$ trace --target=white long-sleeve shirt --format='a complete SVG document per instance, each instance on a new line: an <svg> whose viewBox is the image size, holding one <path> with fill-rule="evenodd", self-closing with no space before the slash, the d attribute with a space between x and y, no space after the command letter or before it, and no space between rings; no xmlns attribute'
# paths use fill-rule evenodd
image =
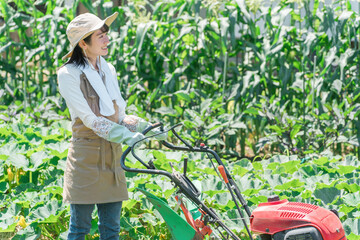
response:
<svg viewBox="0 0 360 240"><path fill-rule="evenodd" d="M73 124L76 118L80 118L86 127L90 128L98 135L109 141L116 142L124 142L129 145L145 137L141 134L132 132L124 126L119 124L126 116L125 110L126 104L120 93L116 75L115 68L110 64L106 63L106 67L103 63L102 65L107 83L103 83L99 74L97 71L91 69L89 65L82 69L78 68L73 64L67 64L59 69L58 74L58 83L60 93L65 100L70 113ZM108 109L106 110L106 104L111 100L115 100L119 108L119 123L112 122L106 118L96 116L86 101L80 88L80 76L84 72L88 78L92 78L92 82L89 80L100 99L100 113L103 105L103 111L112 112ZM97 90L102 87L102 92Z"/></svg>

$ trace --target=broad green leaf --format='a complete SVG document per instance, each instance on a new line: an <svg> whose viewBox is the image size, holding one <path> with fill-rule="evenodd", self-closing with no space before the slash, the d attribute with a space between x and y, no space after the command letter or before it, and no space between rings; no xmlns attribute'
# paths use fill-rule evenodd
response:
<svg viewBox="0 0 360 240"><path fill-rule="evenodd" d="M28 168L29 164L29 162L27 158L24 155L20 154L13 154L8 158L7 162L15 167L19 169L24 168L24 169Z"/></svg>
<svg viewBox="0 0 360 240"><path fill-rule="evenodd" d="M297 161L289 161L281 164L280 166L285 168L285 171L286 173L291 175L298 170L299 164L300 166L300 161L296 160Z"/></svg>
<svg viewBox="0 0 360 240"><path fill-rule="evenodd" d="M235 166L232 170L233 174L237 175L242 177L243 176L247 173L249 172L249 170L240 166Z"/></svg>
<svg viewBox="0 0 360 240"><path fill-rule="evenodd" d="M10 142L0 147L0 153L1 155L10 156L14 154L25 154L26 152L25 146L24 145L22 146L19 145L15 142Z"/></svg>
<svg viewBox="0 0 360 240"><path fill-rule="evenodd" d="M350 193L354 193L360 190L360 185L355 183L351 184L345 183L341 183L337 185L336 184L336 188L340 190L342 189Z"/></svg>
<svg viewBox="0 0 360 240"><path fill-rule="evenodd" d="M206 194L211 198L213 197L217 194L228 192L225 190L206 190L208 191L204 191L202 192Z"/></svg>
<svg viewBox="0 0 360 240"><path fill-rule="evenodd" d="M260 162L253 162L252 164L254 169L259 171L263 171L262 163Z"/></svg>
<svg viewBox="0 0 360 240"><path fill-rule="evenodd" d="M191 98L189 94L185 91L179 91L175 93L174 93L179 99L184 100L187 102L191 102Z"/></svg>
<svg viewBox="0 0 360 240"><path fill-rule="evenodd" d="M165 115L173 116L177 116L177 112L173 109L168 107L161 107L157 109L156 108L155 112Z"/></svg>
<svg viewBox="0 0 360 240"><path fill-rule="evenodd" d="M59 157L59 159L65 159L67 156L67 152L69 145L69 143L65 141L59 141L59 142L47 144L46 147L51 155L53 155Z"/></svg>
<svg viewBox="0 0 360 240"><path fill-rule="evenodd" d="M16 223L16 216L18 216L21 210L21 205L20 205L16 203L12 203L6 208L2 209L2 210L0 213L0 219L1 217L2 221L0 221L0 230L6 230L10 228L12 229L14 228L13 224Z"/></svg>
<svg viewBox="0 0 360 240"><path fill-rule="evenodd" d="M358 226L354 226L353 223L350 228L349 227L345 225L344 229L348 231L345 232L347 233L349 232L350 234L345 236L348 238L346 239L351 240L357 240L359 239L359 235L355 234L352 231L354 230L350 229L352 226L354 229L358 228L356 229L360 229L360 228L359 224ZM358 220L357 218L355 221Z"/></svg>
<svg viewBox="0 0 360 240"><path fill-rule="evenodd" d="M343 203L340 207L339 211L344 213L346 215L355 209L356 209L355 207L351 207L344 204Z"/></svg>
<svg viewBox="0 0 360 240"><path fill-rule="evenodd" d="M328 163L329 163L329 159L326 157L322 157L318 159L313 160L315 161L312 161L318 165L324 165Z"/></svg>
<svg viewBox="0 0 360 240"><path fill-rule="evenodd" d="M0 182L0 191L2 194L7 193L5 192L9 189L9 185L8 182L2 181L4 182Z"/></svg>
<svg viewBox="0 0 360 240"><path fill-rule="evenodd" d="M162 191L161 186L160 188L157 184L147 183L146 182L145 186L148 191L151 190L157 191L156 190Z"/></svg>
<svg viewBox="0 0 360 240"><path fill-rule="evenodd" d="M256 189L248 189L244 191L241 193L245 196L251 197L252 196L258 194L260 190Z"/></svg>
<svg viewBox="0 0 360 240"><path fill-rule="evenodd" d="M349 218L343 222L344 229L347 235L347 239L354 240L358 239L358 235L360 234L360 219L353 219Z"/></svg>
<svg viewBox="0 0 360 240"><path fill-rule="evenodd" d="M299 181L301 180L295 179L292 180L287 182L281 185L275 186L274 189L283 190L289 190L303 186L306 183Z"/></svg>
<svg viewBox="0 0 360 240"><path fill-rule="evenodd" d="M20 230L12 239L17 240L34 240L39 239L39 238L41 234L41 229L38 227L38 223L36 222L34 222L32 223L24 229Z"/></svg>
<svg viewBox="0 0 360 240"><path fill-rule="evenodd" d="M157 164L164 164L162 163L166 162L166 156L163 152L159 151L153 151L152 153L155 158L157 162Z"/></svg>
<svg viewBox="0 0 360 240"><path fill-rule="evenodd" d="M353 166L347 166L339 165L338 168L339 168L337 172L342 175L343 175L350 173L354 173L352 172L356 171L357 168Z"/></svg>
<svg viewBox="0 0 360 240"><path fill-rule="evenodd" d="M298 134L302 127L302 126L298 124L299 125L295 125L293 129L291 130L290 134L290 138L292 139Z"/></svg>
<svg viewBox="0 0 360 240"><path fill-rule="evenodd" d="M282 134L283 130L278 126L274 125L270 126L269 125L269 129L273 130L278 134Z"/></svg>
<svg viewBox="0 0 360 240"><path fill-rule="evenodd" d="M259 205L257 204L261 203L267 202L267 197L265 196L254 196L248 199L248 201L252 203L254 205Z"/></svg>
<svg viewBox="0 0 360 240"><path fill-rule="evenodd" d="M137 200L133 199L129 199L129 200L123 202L123 206L121 206L125 209L132 210L135 205L136 203L137 205Z"/></svg>
<svg viewBox="0 0 360 240"><path fill-rule="evenodd" d="M311 198L313 196L313 192L309 190L305 190L301 195L302 198L305 199Z"/></svg>
<svg viewBox="0 0 360 240"><path fill-rule="evenodd" d="M277 162L271 162L273 163L269 163L267 166L267 169L273 170L273 171L279 167L277 166L281 165Z"/></svg>
<svg viewBox="0 0 360 240"><path fill-rule="evenodd" d="M60 214L65 210L64 205L63 205L57 200L52 200L45 202L44 206L43 204L34 207L31 212L29 216L29 220L34 221L36 220L40 222L56 222Z"/></svg>
<svg viewBox="0 0 360 240"><path fill-rule="evenodd" d="M44 151L40 151L35 153L30 156L30 162L32 166L31 169L34 171L44 162L49 159L49 155L45 152Z"/></svg>
<svg viewBox="0 0 360 240"><path fill-rule="evenodd" d="M45 188L46 190L55 195L58 194L60 196L62 196L63 192L63 191L62 187L56 186L53 186Z"/></svg>
<svg viewBox="0 0 360 240"><path fill-rule="evenodd" d="M342 199L348 206L359 207L360 203L359 202L360 197L360 193L358 192L354 193L350 193L342 197Z"/></svg>
<svg viewBox="0 0 360 240"><path fill-rule="evenodd" d="M326 188L316 189L314 192L314 196L319 199L322 200L323 203L326 204L326 205L331 203L336 199L340 197L340 191L337 189L333 187L329 187L331 188Z"/></svg>

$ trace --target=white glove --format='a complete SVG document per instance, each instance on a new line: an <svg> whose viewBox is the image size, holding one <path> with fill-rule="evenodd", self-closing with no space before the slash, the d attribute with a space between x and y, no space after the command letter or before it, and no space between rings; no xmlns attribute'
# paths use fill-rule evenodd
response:
<svg viewBox="0 0 360 240"><path fill-rule="evenodd" d="M130 131L135 132L142 132L146 129L152 125L152 124L148 122L143 119L136 116L130 115L128 115L122 120L121 125L122 125L126 126ZM152 135L162 133L154 137L158 140L165 140L167 137L167 132L161 133L163 132L158 128L152 130L147 134Z"/></svg>
<svg viewBox="0 0 360 240"><path fill-rule="evenodd" d="M142 134L137 132L136 133L132 132L125 127L126 126L118 125L119 124L115 125L110 130L108 136L108 140L112 142L120 143L124 142L128 145L132 147L134 143L140 140L145 138L146 137Z"/></svg>
<svg viewBox="0 0 360 240"><path fill-rule="evenodd" d="M167 132L162 132L159 127L154 129L153 129L148 133L149 135L160 134L155 136L155 139L160 140L166 140L168 135ZM137 128L137 132L141 132L143 131L152 125L152 124L140 118L137 125L136 130Z"/></svg>

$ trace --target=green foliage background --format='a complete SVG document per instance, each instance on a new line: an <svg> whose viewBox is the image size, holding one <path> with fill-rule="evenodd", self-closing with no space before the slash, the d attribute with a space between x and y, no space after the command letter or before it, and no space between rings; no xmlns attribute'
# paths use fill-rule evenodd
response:
<svg viewBox="0 0 360 240"><path fill-rule="evenodd" d="M0 170L0 207L0 238L5 239L11 236L15 239L66 239L69 217L69 206L62 202L62 184L68 145L71 134L71 122L64 120L55 121L48 126L36 124L26 115L21 114L16 122L0 124ZM350 155L343 157L324 153L311 160L303 161L296 155L275 155L267 160L251 162L247 159L225 162L252 210L261 202L266 202L268 196L279 195L281 199L310 203L330 209L337 209L349 240L355 240L360 238L360 205L359 201L360 183L360 163L356 157ZM123 206L121 239L170 239L170 234L161 218L140 192L135 190L136 187L144 188L168 202L170 206L175 207L176 203L173 196L175 189L166 177L127 173L130 200L124 202ZM172 171L168 163L170 160L176 169L181 172L184 157L189 158L188 175L202 192L201 198L210 206L222 215L227 225L242 236L243 226L228 193L214 171L209 160L201 154L177 153L156 149L151 150L139 150L138 155L144 159L154 159L155 166L159 169ZM88 239L98 239L97 216L94 212L93 226ZM128 166L138 168L142 165L131 157L128 162ZM26 228L18 226L21 216L25 218ZM10 176L8 168L14 175L14 179Z"/></svg>
<svg viewBox="0 0 360 240"><path fill-rule="evenodd" d="M32 224L23 231L34 236L45 235L49 238L57 238L66 228L54 229L59 220L65 227L69 212L61 201L60 190L63 162L66 158L66 142L70 135L68 124L69 114L57 90L56 71L64 62L60 59L70 49L65 33L67 25L77 13L78 4L82 3L89 11L103 17L117 11L121 14L111 27L112 45L108 59L118 70L120 87L128 103L129 111L153 122L160 120L169 125L182 121L186 125L183 136L195 144L203 142L219 151L224 158L242 160L234 162L233 173L253 178L255 182L242 189L262 200L274 191L283 197L330 206L341 207L342 219L347 227L347 233L360 234L358 204L350 200L359 198L359 170L356 157L360 156L359 77L359 16L349 1L282 1L275 3L242 0L226 1L217 0L131 1L122 6L115 6L112 1L100 0L93 3L89 0L63 1L38 0L20 1L0 0L0 16L4 21L0 28L0 101L2 125L0 149L0 164L4 171L0 175L1 203L1 216L9 220L0 228L14 231L17 216L22 215ZM127 211L125 218L129 225L124 228L131 236L154 234L168 234L163 224L153 220L155 229L139 222L139 214L133 216ZM296 170L280 170L287 158L281 156L290 156L296 161L311 159L305 166L295 161ZM125 211L135 208L141 212L138 195L124 207ZM278 171L279 180L269 180L267 170ZM9 182L7 172L9 167L19 177ZM310 176L316 178L311 184L300 176ZM293 189L283 188L282 176ZM253 161L271 157L268 161L250 163L245 157ZM148 221L153 217L148 210L143 217ZM35 199L37 204L33 205L25 199ZM340 163L334 156L344 156ZM51 211L44 217L43 208ZM298 169L302 169L299 174L292 176ZM19 199L12 203L11 198ZM254 206L260 201L254 200ZM323 196L330 196L326 201Z"/></svg>
<svg viewBox="0 0 360 240"><path fill-rule="evenodd" d="M160 118L170 123L180 120L193 130L188 135L195 141L203 141L215 146L224 153L237 156L254 156L259 153L288 151L303 155L330 149L338 153L359 155L360 124L359 115L359 37L358 33L359 17L351 8L349 1L335 1L329 4L318 1L296 1L283 1L258 5L262 1L156 1L152 4L145 1L131 1L122 7L114 6L111 1L82 1L89 11L104 17L117 10L121 15L112 26L112 46L108 60L113 63L118 71L121 88L133 111L148 119ZM1 28L1 104L8 106L19 100L23 102L23 109L32 113L49 96L59 97L56 80L56 71L63 63L61 57L70 49L65 32L67 24L75 15L79 0L67 7L64 1L14 1L10 3L1 0L1 13L5 23ZM65 104L61 101L59 110L65 110ZM12 40L17 35L19 40Z"/></svg>

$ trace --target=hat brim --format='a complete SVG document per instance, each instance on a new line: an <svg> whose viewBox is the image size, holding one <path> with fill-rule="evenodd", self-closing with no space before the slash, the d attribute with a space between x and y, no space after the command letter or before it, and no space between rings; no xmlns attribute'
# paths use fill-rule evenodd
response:
<svg viewBox="0 0 360 240"><path fill-rule="evenodd" d="M87 37L97 30L99 29L105 24L110 27L110 26L116 18L118 16L118 12L115 12L110 16L100 22L92 28L92 29L85 33L84 34L71 48L71 49L66 55L62 57L62 60L64 60L67 58L71 57L73 52L75 48L79 42Z"/></svg>

